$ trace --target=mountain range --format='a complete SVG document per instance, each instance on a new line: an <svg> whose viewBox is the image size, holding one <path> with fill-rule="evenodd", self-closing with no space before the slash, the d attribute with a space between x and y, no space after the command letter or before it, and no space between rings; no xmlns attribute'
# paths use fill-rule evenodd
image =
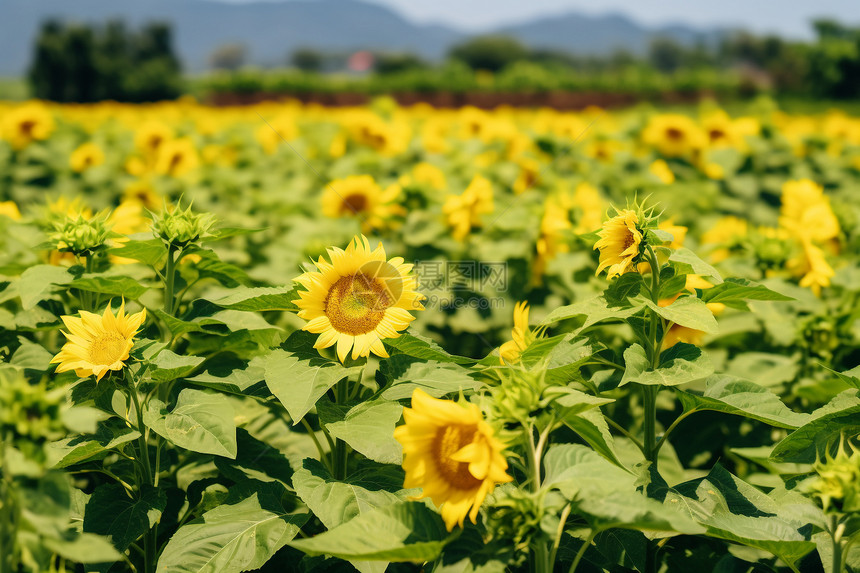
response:
<svg viewBox="0 0 860 573"><path fill-rule="evenodd" d="M155 20L172 22L176 47L187 71L206 70L209 56L218 46L228 43L239 43L247 47L250 61L256 65L271 66L284 65L289 54L298 47L310 47L333 51L364 49L391 51L411 51L431 60L440 59L452 45L467 38L470 34L449 26L416 24L385 7L363 0L291 0L230 3L206 0L1 0L0 12L0 75L18 75L26 70L40 23L51 16L66 21L101 23L119 17L134 26ZM645 27L622 15L591 16L573 12L566 14L535 19L489 31L514 36L531 47L550 48L580 54L606 54L618 48L641 54L655 36L667 36L686 44L698 41L712 42L723 33L719 30L699 30L684 26Z"/></svg>

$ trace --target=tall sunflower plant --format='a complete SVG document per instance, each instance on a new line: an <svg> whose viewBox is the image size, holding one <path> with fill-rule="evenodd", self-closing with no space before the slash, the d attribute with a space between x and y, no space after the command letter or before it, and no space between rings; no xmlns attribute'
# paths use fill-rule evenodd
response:
<svg viewBox="0 0 860 573"><path fill-rule="evenodd" d="M511 340L481 359L456 355L409 328L426 303L412 265L362 234L319 255L289 285L260 287L236 263L222 260L209 243L246 232L221 228L209 216L177 207L154 214L150 231L105 246L98 265L81 276L60 265L36 265L12 282L23 325L29 311L34 327L11 345L11 361L0 370L4 403L22 402L28 416L0 416L3 460L0 504L3 570L60 571L79 562L85 570L163 572L237 572L277 567L300 572L350 567L360 571L582 571L631 568L651 573L676 563L691 564L689 540L698 535L743 546L761 562L797 571L816 548L840 567L849 560L856 512L850 439L841 443L832 429L856 413L857 397L848 391L814 414L796 414L757 382L718 373L703 346L718 330L716 315L746 312L748 301L781 301L787 297L749 280L727 279L679 243L652 208L637 204L615 211L592 236L600 295L552 310L533 326L525 301L515 306ZM679 469L672 440L705 410L775 427L779 441L769 454L774 463L796 464L801 477L763 492L717 464L705 471ZM35 488L23 462L36 460L57 487ZM29 380L7 391L4 370L47 384L44 392ZM733 567L735 558L726 551L720 558ZM98 292L84 302L75 292Z"/></svg>

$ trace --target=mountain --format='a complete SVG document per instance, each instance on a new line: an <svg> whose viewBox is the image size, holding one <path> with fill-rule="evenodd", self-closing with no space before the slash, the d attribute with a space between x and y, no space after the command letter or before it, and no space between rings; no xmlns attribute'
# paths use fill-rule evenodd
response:
<svg viewBox="0 0 860 573"><path fill-rule="evenodd" d="M42 0L1 0L0 9L0 75L18 75L26 70L40 22L50 17L71 21L100 23L112 18L121 18L133 26L154 20L173 22L176 46L187 70L196 71L206 69L208 57L217 46L227 43L240 43L247 46L252 62L259 65L283 65L288 54L298 47L306 46L334 50L371 49L414 52L428 59L440 59L451 45L467 37L466 33L446 26L414 24L390 9L362 0L294 0L227 3L209 0ZM622 16L613 15L597 17L572 13L562 16L538 19L518 25L501 28L497 32L512 35L535 47L547 47L589 54L603 54L619 48L641 53L655 34L665 34L688 44L699 37L714 37L715 31L701 33L683 25L649 30Z"/></svg>

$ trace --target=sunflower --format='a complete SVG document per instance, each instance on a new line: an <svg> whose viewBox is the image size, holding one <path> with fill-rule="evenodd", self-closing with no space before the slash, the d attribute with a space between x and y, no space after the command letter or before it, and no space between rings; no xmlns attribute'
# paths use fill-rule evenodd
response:
<svg viewBox="0 0 860 573"><path fill-rule="evenodd" d="M404 454L403 467L406 472L404 488L419 487L423 489L420 498L429 497L437 506L441 506L441 514L449 532L456 524L462 526L467 514L474 524L479 510L485 498L499 483L507 483L513 479L506 472L508 466L503 453L504 445L494 437L493 429L484 421L477 404L459 404L449 400L435 399L420 389L415 389L412 396L412 408L403 408L405 424L394 429L394 437L402 444Z"/></svg>
<svg viewBox="0 0 860 573"><path fill-rule="evenodd" d="M412 174L412 179L419 184L425 184L438 191L444 191L447 187L447 182L443 171L434 165L426 162L420 162L413 167Z"/></svg>
<svg viewBox="0 0 860 573"><path fill-rule="evenodd" d="M522 158L519 162L520 172L513 186L514 193L518 195L533 187L538 182L540 171L540 165L535 159L529 158Z"/></svg>
<svg viewBox="0 0 860 573"><path fill-rule="evenodd" d="M384 191L371 175L357 175L334 181L325 188L322 197L322 210L324 215L335 218L350 217L358 217L362 222L362 231L367 232L384 227L393 216L406 214L402 207L394 203L402 190L398 184L389 185Z"/></svg>
<svg viewBox="0 0 860 573"><path fill-rule="evenodd" d="M0 203L0 216L4 216L10 219L17 221L21 220L21 214L19 209L17 205L14 201L5 201Z"/></svg>
<svg viewBox="0 0 860 573"><path fill-rule="evenodd" d="M6 114L0 127L0 134L8 140L14 149L21 149L34 141L47 139L55 129L54 119L49 110L42 105L33 103L17 108Z"/></svg>
<svg viewBox="0 0 860 573"><path fill-rule="evenodd" d="M155 165L155 171L160 174L176 177L180 177L196 169L199 164L199 157L193 142L188 138L181 138L166 142L159 147Z"/></svg>
<svg viewBox="0 0 860 573"><path fill-rule="evenodd" d="M140 126L136 131L134 139L136 148L145 156L149 158L154 157L157 153L162 145L173 138L172 130L166 125L157 121L149 121Z"/></svg>
<svg viewBox="0 0 860 573"><path fill-rule="evenodd" d="M600 251L599 265L596 274L608 268L607 278L611 279L626 272L631 269L635 269L634 260L639 256L643 235L641 231L637 229L638 217L634 211L625 209L604 223L602 229L597 233L600 238L593 247Z"/></svg>
<svg viewBox="0 0 860 573"><path fill-rule="evenodd" d="M705 146L707 139L705 133L691 118L678 114L664 114L653 117L642 132L642 138L644 143L656 148L663 155L669 157L678 157L690 155Z"/></svg>
<svg viewBox="0 0 860 573"><path fill-rule="evenodd" d="M540 284L549 262L559 254L569 252L569 245L567 241L572 227L567 206L571 200L561 194L559 197L549 197L545 204L545 208L540 225L541 233L536 243L537 256L532 269L532 284Z"/></svg>
<svg viewBox="0 0 860 573"><path fill-rule="evenodd" d="M480 226L481 222L480 215L492 213L494 208L492 186L489 180L480 175L476 175L461 195L449 195L446 199L443 209L449 224L453 230L452 234L455 239L462 240L467 237L472 227Z"/></svg>
<svg viewBox="0 0 860 573"><path fill-rule="evenodd" d="M101 316L85 311L80 312L81 317L63 316L62 320L70 332L63 332L67 340L60 352L52 359L51 363L60 363L55 372L61 373L73 370L80 378L95 375L98 382L109 371L119 371L124 367L136 335L145 319L146 314L145 309L135 314L126 315L123 301L116 315L113 314L110 303Z"/></svg>
<svg viewBox="0 0 860 573"><path fill-rule="evenodd" d="M95 167L104 163L105 159L104 153L99 146L91 142L83 144L74 150L70 157L70 166L73 171L80 173L92 167Z"/></svg>
<svg viewBox="0 0 860 573"><path fill-rule="evenodd" d="M280 145L285 141L291 141L296 139L299 134L296 126L294 117L291 115L281 115L259 126L255 133L255 137L262 147L265 153L270 155L275 153Z"/></svg>
<svg viewBox="0 0 860 573"><path fill-rule="evenodd" d="M793 181L788 181L783 184L782 191L780 217L780 225L790 231L801 237L816 241L826 241L838 237L840 230L839 223L821 186L808 179Z"/></svg>
<svg viewBox="0 0 860 573"><path fill-rule="evenodd" d="M530 342L529 317L529 305L524 301L515 304L513 316L514 318L514 326L511 333L512 340L504 343L499 349L500 355L500 360L502 364L509 363L513 364L519 361L520 354L528 347Z"/></svg>
<svg viewBox="0 0 860 573"><path fill-rule="evenodd" d="M651 163L649 167L649 172L662 182L664 184L672 184L675 180L675 176L668 164L663 159L658 159Z"/></svg>
<svg viewBox="0 0 860 573"><path fill-rule="evenodd" d="M368 239L362 235L353 239L345 250L334 247L327 250L331 263L320 257L315 264L318 270L307 272L293 280L307 290L299 292L300 299L294 301L300 310L298 316L309 321L303 329L320 335L315 344L315 348L325 348L335 345L339 360L344 361L352 349L352 359L372 353L382 357L388 357L381 339L398 337L414 318L409 310L424 310L421 302L424 297L415 291L417 279L411 272L413 265L404 263L403 258L397 257L387 260L382 244L372 251Z"/></svg>

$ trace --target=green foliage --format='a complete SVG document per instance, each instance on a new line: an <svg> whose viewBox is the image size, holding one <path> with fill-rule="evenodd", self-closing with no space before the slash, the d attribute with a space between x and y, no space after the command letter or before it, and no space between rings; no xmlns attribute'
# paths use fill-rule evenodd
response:
<svg viewBox="0 0 860 573"><path fill-rule="evenodd" d="M138 32L129 32L121 22L112 22L101 28L79 24L67 25L52 20L43 24L36 41L35 55L28 74L32 94L38 98L63 102L91 102L103 100L130 101L156 101L176 98L180 93L180 65L173 51L170 28L163 24L148 24Z"/></svg>

